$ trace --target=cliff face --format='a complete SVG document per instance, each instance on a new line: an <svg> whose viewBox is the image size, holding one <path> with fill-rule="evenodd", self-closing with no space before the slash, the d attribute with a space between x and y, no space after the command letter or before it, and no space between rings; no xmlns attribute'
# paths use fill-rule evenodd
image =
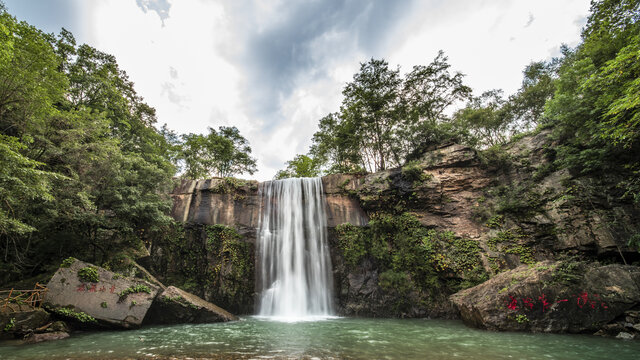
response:
<svg viewBox="0 0 640 360"><path fill-rule="evenodd" d="M629 238L640 231L638 208L621 197L615 186L615 176L596 178L575 175L554 167L555 147L545 131L516 141L498 152L486 151L481 154L465 146L449 144L432 149L418 160L402 167L362 176L337 174L323 177L338 310L343 315L417 317L423 316L456 317L459 311L448 299L449 295L478 284L500 273L522 265L548 260L559 261L566 265L575 262L632 262L638 260L638 253L625 245ZM173 216L186 224L188 243L204 248L207 241L206 228L217 224L235 228L239 234L239 241L247 245L247 262L253 261L260 208L259 183L233 179L210 179L198 181L183 181L174 192ZM243 290L242 305L237 308L218 299L208 284L202 284L202 296L233 311L252 312L251 288ZM233 264L222 261L223 273L233 273ZM255 283L252 266L245 288ZM230 303L234 301L234 291L225 295ZM221 263L209 254L209 262ZM170 274L171 264L166 265L165 273Z"/></svg>
<svg viewBox="0 0 640 360"><path fill-rule="evenodd" d="M232 179L215 178L204 180L182 180L180 185L173 191L174 206L171 214L175 219L186 223L205 224L209 225L220 224L256 231L259 225L261 200L259 196L259 183L254 181L247 181ZM323 183L326 199L327 222L329 227L334 227L339 224L348 223L361 227L367 223L367 216L356 200L345 195L339 185L351 176L337 174L323 177Z"/></svg>

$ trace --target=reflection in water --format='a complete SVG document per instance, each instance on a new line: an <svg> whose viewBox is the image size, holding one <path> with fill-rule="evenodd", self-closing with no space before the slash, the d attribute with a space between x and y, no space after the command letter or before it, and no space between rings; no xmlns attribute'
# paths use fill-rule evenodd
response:
<svg viewBox="0 0 640 360"><path fill-rule="evenodd" d="M212 358L216 359L241 358L296 358L307 357L347 359L554 359L614 359L618 360L635 359L640 351L640 342L600 338L587 335L564 335L486 332L467 328L458 321L336 318L322 321L310 321L286 323L252 317L229 323L151 327L138 330L79 334L68 339L46 343L19 346L0 344L0 359L81 359L168 358Z"/></svg>

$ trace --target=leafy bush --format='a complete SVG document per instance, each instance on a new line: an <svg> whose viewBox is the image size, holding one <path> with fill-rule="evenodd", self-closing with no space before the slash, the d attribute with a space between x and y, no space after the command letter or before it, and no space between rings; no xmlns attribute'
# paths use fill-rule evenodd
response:
<svg viewBox="0 0 640 360"><path fill-rule="evenodd" d="M143 284L138 284L134 286L131 286L128 288L122 291L118 294L120 298L118 302L122 302L129 294L138 293L144 293L151 294L151 289L147 286Z"/></svg>
<svg viewBox="0 0 640 360"><path fill-rule="evenodd" d="M64 317L76 320L82 323L97 323L97 320L93 317L83 312L77 312L70 308L61 307L63 308L58 308L54 310L54 314L55 313Z"/></svg>
<svg viewBox="0 0 640 360"><path fill-rule="evenodd" d="M96 267L91 266L87 266L79 270L77 274L79 279L84 282L96 283L99 282L99 275Z"/></svg>
<svg viewBox="0 0 640 360"><path fill-rule="evenodd" d="M76 260L75 258L71 257L70 257L66 259L61 263L60 268L67 268L71 266Z"/></svg>

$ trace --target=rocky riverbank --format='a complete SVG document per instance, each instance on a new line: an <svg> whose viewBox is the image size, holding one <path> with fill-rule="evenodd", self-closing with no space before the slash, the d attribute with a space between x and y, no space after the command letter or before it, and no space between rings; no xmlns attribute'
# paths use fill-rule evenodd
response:
<svg viewBox="0 0 640 360"><path fill-rule="evenodd" d="M238 320L234 315L194 295L172 286L167 287L155 280L129 277L73 258L64 261L47 285L41 308L25 304L18 300L7 304L0 312L0 324L3 339L18 338L30 343L67 338L71 332L77 330L126 329L138 328L144 325L223 322Z"/></svg>

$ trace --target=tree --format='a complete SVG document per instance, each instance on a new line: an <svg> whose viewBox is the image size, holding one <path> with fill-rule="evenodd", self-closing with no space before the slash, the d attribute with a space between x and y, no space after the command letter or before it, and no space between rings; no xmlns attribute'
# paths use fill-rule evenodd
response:
<svg viewBox="0 0 640 360"><path fill-rule="evenodd" d="M638 96L640 92L640 20L640 0L600 0L591 2L591 13L582 34L582 43L575 49L564 49L565 57L558 71L554 96L547 102L545 111L546 125L554 128L554 135L558 143L558 163L576 173L589 174L615 174L620 179L618 186L623 192L622 198L633 199L636 206L640 203L640 161L640 103Z"/></svg>
<svg viewBox="0 0 640 360"><path fill-rule="evenodd" d="M353 81L347 84L343 92L344 98L339 112L328 115L319 121L319 129L314 135L311 155L320 162L328 166L328 172L377 171L400 165L410 157L420 156L429 146L460 137L446 112L457 102L470 98L471 89L463 84L461 73L450 73L446 57L440 51L436 58L428 66L416 66L403 79L399 74L399 69L395 70L390 69L386 61L372 59L368 62L361 64L360 71L354 75Z"/></svg>
<svg viewBox="0 0 640 360"><path fill-rule="evenodd" d="M372 59L368 62L361 64L360 71L354 75L353 81L347 84L343 92L344 98L342 103L340 116L342 120L350 125L359 141L359 153L364 167L372 171L384 170L395 161L396 165L398 159L392 159L393 151L394 130L399 120L399 95L401 80L398 69L394 70L389 69L387 61Z"/></svg>
<svg viewBox="0 0 640 360"><path fill-rule="evenodd" d="M403 101L403 121L398 131L397 144L401 144L400 156L405 159L415 159L432 146L448 141L458 141L462 136L446 114L452 106L459 102L470 99L471 89L463 83L464 75L459 72L451 73L447 58L441 50L430 64L426 66L422 65L414 66L411 72L406 75L403 85L402 97Z"/></svg>
<svg viewBox="0 0 640 360"><path fill-rule="evenodd" d="M296 177L316 177L320 175L320 170L318 162L314 159L306 155L296 155L293 160L287 161L287 169L278 171L275 176L275 179L280 179Z"/></svg>
<svg viewBox="0 0 640 360"><path fill-rule="evenodd" d="M310 150L310 157L316 160L320 167L323 165L328 165L327 173L351 173L364 171L362 157L360 151L360 137L363 136L356 131L356 126L350 122L342 121L339 113L332 113L322 118L319 122L319 130L313 136L313 144Z"/></svg>
<svg viewBox="0 0 640 360"><path fill-rule="evenodd" d="M475 146L490 147L504 143L508 138L510 131L509 127L511 123L510 114L505 109L505 101L502 97L502 90L492 90L483 93L478 97L474 97L466 106L455 113L454 116L457 126L470 132L472 141L467 141Z"/></svg>
<svg viewBox="0 0 640 360"><path fill-rule="evenodd" d="M113 57L85 45L76 46L74 36L64 29L58 38L47 35L23 22L18 22L4 11L0 11L0 196L0 250L4 257L0 272L1 281L44 271L50 263L72 254L101 262L118 251L140 249L173 220L168 215L171 204L168 194L172 185L171 178L175 172L170 156L172 149L165 137L152 126L155 121L155 111L137 95L125 72L119 69Z"/></svg>
<svg viewBox="0 0 640 360"><path fill-rule="evenodd" d="M246 139L241 135L236 127L220 127L218 132L214 128L209 128L209 134L205 135L197 134L188 134L182 136L182 152L181 159L184 161L185 167L184 177L193 179L204 178L215 176L225 177L245 173L253 174L256 170L256 160L250 156L251 149Z"/></svg>

